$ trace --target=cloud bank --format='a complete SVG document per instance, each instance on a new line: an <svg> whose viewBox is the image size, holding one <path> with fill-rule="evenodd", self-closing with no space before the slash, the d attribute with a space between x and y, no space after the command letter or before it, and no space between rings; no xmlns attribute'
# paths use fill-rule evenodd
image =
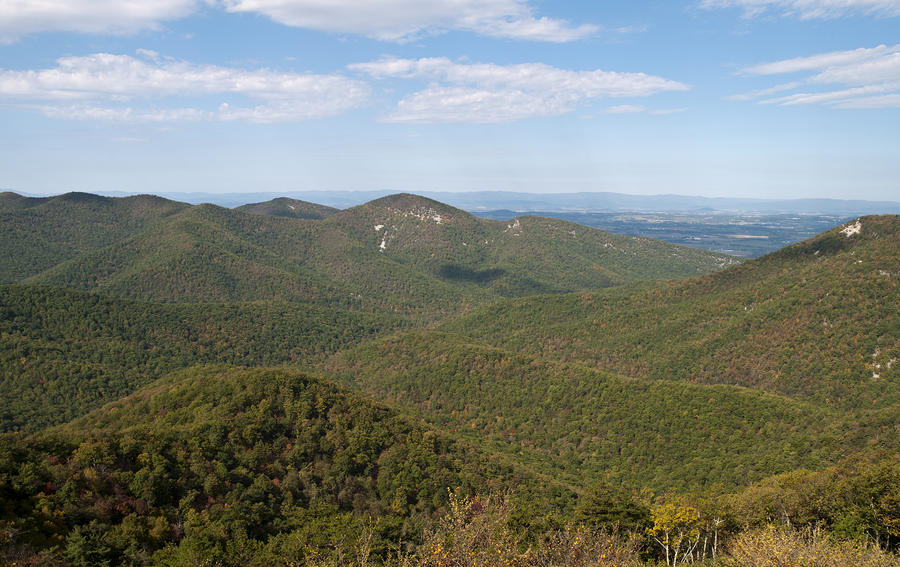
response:
<svg viewBox="0 0 900 567"><path fill-rule="evenodd" d="M68 31L84 33L111 34L132 33L145 29L153 29L163 22L188 16L202 4L197 0L53 0L30 1L11 0L2 3L0 7L0 42L8 43L31 33L50 31Z"/></svg>
<svg viewBox="0 0 900 567"><path fill-rule="evenodd" d="M831 52L755 65L742 69L741 74L763 76L807 73L802 79L731 97L735 100L757 100L760 104L793 105L823 105L835 108L900 108L900 45L889 46L881 45L875 47L844 51ZM795 92L772 98L771 94L796 91Z"/></svg>
<svg viewBox="0 0 900 567"><path fill-rule="evenodd" d="M450 30L468 31L487 36L537 41L564 42L576 40L596 32L597 28L591 25L573 25L563 20L536 16L532 7L524 0L391 0L246 0L224 0L225 8L232 12L250 12L264 15L279 23L290 26L330 32L357 34L385 41L408 41L423 36Z"/></svg>
<svg viewBox="0 0 900 567"><path fill-rule="evenodd" d="M900 0L701 0L700 6L707 9L728 8L739 8L743 9L745 17L752 17L774 12L780 15L807 20L812 19L831 19L848 16L861 15L867 15L881 17L894 17L900 15Z"/></svg>
<svg viewBox="0 0 900 567"><path fill-rule="evenodd" d="M537 16L533 7L525 0L193 0L43 0L39 2L13 0L4 3L0 11L0 41L8 43L28 34L47 31L65 31L85 33L129 33L159 27L163 22L186 17L205 6L234 13L244 13L264 16L282 25L334 33L355 34L385 41L403 42L452 30L465 31L491 37L550 42L570 42L598 32L597 26L587 24L575 25L564 20Z"/></svg>
<svg viewBox="0 0 900 567"><path fill-rule="evenodd" d="M363 82L339 75L298 74L262 69L244 69L211 65L200 65L161 57L154 52L142 51L139 57L105 53L57 59L57 67L40 70L0 70L0 98L59 118L155 122L193 120L242 120L254 122L273 122L296 121L331 116L364 105L369 99L369 87ZM170 98L195 99L196 106L172 108Z"/></svg>
<svg viewBox="0 0 900 567"><path fill-rule="evenodd" d="M689 90L688 86L682 83L643 73L624 73L599 70L587 71L571 71L540 63L505 65L478 63L459 63L441 57L437 58L406 59L388 58L376 61L349 65L350 70L366 74L375 79L411 79L428 81L426 88L403 97L398 103L395 111L382 119L389 122L428 123L490 123L507 122L533 117L561 115L575 110L581 102L599 98L644 97L663 92Z"/></svg>

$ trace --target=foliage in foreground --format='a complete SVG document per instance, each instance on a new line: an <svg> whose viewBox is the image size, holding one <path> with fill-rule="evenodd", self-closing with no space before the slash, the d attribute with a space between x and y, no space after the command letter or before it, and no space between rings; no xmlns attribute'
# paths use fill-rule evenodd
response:
<svg viewBox="0 0 900 567"><path fill-rule="evenodd" d="M708 567L894 567L900 565L900 557L870 544L838 539L815 529L795 529L770 525L741 532L731 538L721 554L701 560L697 553L664 557L647 546L642 533L637 531L625 532L613 529L593 529L576 523L547 530L535 541L526 541L510 527L515 523L507 503L501 498L461 498L451 495L447 514L427 532L422 545L413 553L398 553L391 557L390 563L402 567L635 567L641 565L677 565L702 564ZM308 558L307 567L366 567L371 566L368 535L358 539L353 553L322 555Z"/></svg>
<svg viewBox="0 0 900 567"><path fill-rule="evenodd" d="M592 529L580 524L551 529L529 542L512 527L514 519L506 502L501 498L460 498L451 494L447 513L434 528L428 531L416 554L404 559L407 565L421 567L491 566L550 567L579 567L591 565L627 566L640 564L640 538L635 535L624 535L610 529Z"/></svg>
<svg viewBox="0 0 900 567"><path fill-rule="evenodd" d="M818 472L801 471L768 479L736 495L631 493L605 481L591 487L574 507L566 489L493 460L455 440L429 430L362 397L304 375L288 371L209 367L185 371L64 427L29 436L0 435L0 564L65 566L124 565L144 566L403 565L407 567L498 566L532 567L606 565L630 567L646 561L734 566L898 565L897 557L879 549L896 549L900 534L900 461L895 453L873 453ZM518 487L511 498L475 497L471 494L494 494L511 486Z"/></svg>
<svg viewBox="0 0 900 567"><path fill-rule="evenodd" d="M897 555L886 552L874 545L836 539L822 534L814 530L794 530L768 526L768 527L739 534L731 543L728 553L723 559L722 564L726 567L779 567L784 566L807 567L892 567L900 565L900 559Z"/></svg>

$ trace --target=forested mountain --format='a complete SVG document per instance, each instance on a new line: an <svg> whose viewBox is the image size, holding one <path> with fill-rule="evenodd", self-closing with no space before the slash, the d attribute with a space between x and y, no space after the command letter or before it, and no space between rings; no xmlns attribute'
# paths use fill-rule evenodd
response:
<svg viewBox="0 0 900 567"><path fill-rule="evenodd" d="M673 245L650 239L619 236L561 220L537 217L524 217L505 222L477 218L461 210L416 195L400 194L381 198L364 205L349 209L329 219L327 223L346 228L359 241L404 265L416 267L445 280L477 284L495 291L503 296L518 296L539 293L555 293L567 290L594 289L630 282L689 276L716 270L737 261L727 256Z"/></svg>
<svg viewBox="0 0 900 567"><path fill-rule="evenodd" d="M736 384L841 408L896 408L900 402L900 283L900 216L865 217L767 256L704 277L649 286L592 293L525 298L501 302L446 324L444 329L476 338L498 347L554 359L574 361L626 375L687 382Z"/></svg>
<svg viewBox="0 0 900 567"><path fill-rule="evenodd" d="M235 208L237 210L254 213L274 216L307 219L322 219L337 213L341 210L339 209L300 200L292 199L285 197L281 197L264 202L242 205Z"/></svg>
<svg viewBox="0 0 900 567"><path fill-rule="evenodd" d="M646 239L618 236L563 221L532 216L493 222L415 195L393 195L342 211L284 199L233 209L139 197L113 200L80 193L39 200L1 194L0 301L0 562L27 565L235 565L287 563L365 565L367 560L428 567L472 562L487 565L587 565L571 559L604 555L621 567L662 558L662 540L700 562L722 535L729 559L714 566L757 564L740 557L802 549L809 565L828 565L820 557L843 557L848 564L896 565L892 550L900 537L900 374L900 216L864 217L776 253L736 265L733 258Z"/></svg>
<svg viewBox="0 0 900 567"><path fill-rule="evenodd" d="M309 557L358 531L371 530L373 551L383 559L390 543L417 542L424 523L448 500L447 487L458 487L461 495L516 487L536 510L571 504L574 495L559 484L518 471L448 436L422 426L360 396L298 372L213 366L182 371L71 423L30 437L0 436L0 514L4 530L18 532L17 548L0 550L0 560L70 561L74 564L185 564L272 565L276 561L301 561Z"/></svg>
<svg viewBox="0 0 900 567"><path fill-rule="evenodd" d="M96 291L112 296L163 301L299 300L323 297L330 298L349 295L336 291L334 282L303 266L308 257L317 255L312 249L320 237L337 246L345 243L340 234L322 234L318 225L301 221L237 212L210 205L200 205L188 208L146 231L137 232L109 246L89 252L28 279L26 283L51 285Z"/></svg>
<svg viewBox="0 0 900 567"><path fill-rule="evenodd" d="M707 273L735 261L731 257L633 237L620 237L559 220L527 218L508 223L485 220L420 197L399 194L327 217L324 221L259 215L209 205L177 206L165 219L134 230L130 225L117 227L102 242L95 239L79 256L72 254L22 282L67 287L128 298L161 301L210 301L305 300L340 306L435 313L484 303L496 297L602 288L621 283ZM71 231L96 230L97 219L78 210L80 199L69 210ZM121 200L95 197L107 209L114 210ZM42 241L25 234L23 247L42 247ZM28 223L42 224L37 211Z"/></svg>
<svg viewBox="0 0 900 567"><path fill-rule="evenodd" d="M833 411L785 397L734 386L689 384L663 380L634 379L596 370L579 363L557 362L491 347L464 337L434 332L416 332L385 338L340 353L327 362L328 376L351 384L373 397L417 413L437 425L474 438L488 437L494 447L572 481L606 476L631 487L651 487L658 490L706 487L714 483L734 488L773 474L803 467L821 467L878 439L881 446L898 448L898 436L893 424L897 413L865 412L854 414Z"/></svg>
<svg viewBox="0 0 900 567"><path fill-rule="evenodd" d="M66 420L130 392L169 371L198 362L225 362L243 364L307 364L309 359L380 332L397 329L403 322L384 313L408 314L412 310L453 310L486 302L501 294L520 294L530 290L597 288L624 281L706 270L729 258L641 239L619 237L580 227L558 238L566 223L527 218L518 228L476 218L461 211L411 195L389 197L333 216L327 221L296 220L238 212L213 206L189 206L151 197L113 199L75 193L47 199L30 199L4 194L9 230L19 235L10 249L45 246L40 234L74 254L73 244L84 241L81 254L24 280L29 286L2 289L2 384L6 395L0 408L1 428L33 430ZM109 299L40 287L35 284L72 288L133 300ZM379 232L390 247L376 244Z"/></svg>
<svg viewBox="0 0 900 567"><path fill-rule="evenodd" d="M0 193L0 241L4 242L0 250L0 283L11 283L40 272L61 262L117 242L131 234L145 230L167 217L190 206L154 196L146 195L113 199L85 193L72 193L46 198L27 198L10 192Z"/></svg>
<svg viewBox="0 0 900 567"><path fill-rule="evenodd" d="M306 364L342 347L408 324L393 315L361 313L301 303L197 304L158 304L114 299L70 290L25 286L0 286L0 390L0 431L20 430L32 431L72 419L104 403L118 399L173 370L199 363L224 363L242 365Z"/></svg>

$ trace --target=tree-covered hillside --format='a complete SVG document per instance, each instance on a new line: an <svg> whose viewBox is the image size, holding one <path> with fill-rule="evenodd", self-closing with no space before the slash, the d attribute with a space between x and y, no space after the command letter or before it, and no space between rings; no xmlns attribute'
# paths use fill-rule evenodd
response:
<svg viewBox="0 0 900 567"><path fill-rule="evenodd" d="M715 271L736 261L732 257L673 245L650 239L619 236L556 219L533 217L516 218L508 223L477 218L461 210L416 195L400 194L381 198L364 205L349 209L328 219L327 223L347 228L360 241L405 265L414 265L444 279L475 283L493 290L501 296L515 296L585 289L596 289L629 282L688 276Z"/></svg>
<svg viewBox="0 0 900 567"><path fill-rule="evenodd" d="M900 496L897 492L900 409L900 216L864 217L799 244L739 265L724 256L536 217L493 222L415 195L394 195L340 212L284 199L233 210L146 197L111 199L78 193L38 200L0 194L3 246L0 293L0 564L69 566L102 565L358 565L582 567L599 557L619 567L682 559L716 567L775 564L896 566L900 532Z"/></svg>
<svg viewBox="0 0 900 567"><path fill-rule="evenodd" d="M0 534L13 540L0 541L0 562L18 558L24 564L45 564L64 559L71 565L250 565L298 561L351 539L351 534L370 529L374 554L384 558L390 546L419 540L425 522L445 504L450 486L465 494L520 487L535 511L550 509L550 502L564 510L574 496L559 484L524 474L453 439L415 423L360 396L296 372L211 366L181 371L70 424L27 437L0 434Z"/></svg>
<svg viewBox="0 0 900 567"><path fill-rule="evenodd" d="M0 286L0 418L0 431L18 430L35 431L45 426L63 423L96 407L126 395L173 370L200 363L216 362L249 366L286 364L305 365L344 346L407 325L394 315L361 313L300 303L159 304L112 299L77 291L27 286Z"/></svg>
<svg viewBox="0 0 900 567"><path fill-rule="evenodd" d="M417 331L379 339L335 355L325 364L329 376L352 385L373 397L419 414L436 425L474 439L487 438L494 449L514 455L522 462L582 485L605 476L632 487L651 487L657 490L697 488L716 484L733 488L768 476L802 467L821 467L874 442L896 448L899 440L890 415L880 411L851 414L829 410L807 403L736 386L691 384L666 380L633 379L593 369L582 364L551 361L500 349L456 335Z"/></svg>
<svg viewBox="0 0 900 567"><path fill-rule="evenodd" d="M444 329L476 338L503 348L548 358L574 361L627 375L689 382L735 384L807 400L833 407L895 409L900 405L900 286L900 216L863 218L767 256L704 277L630 289L623 288L593 293L533 297L504 301L446 324Z"/></svg>
<svg viewBox="0 0 900 567"><path fill-rule="evenodd" d="M85 193L72 193L46 198L28 198L12 193L0 193L0 242L0 283L11 283L40 272L61 262L119 241L134 233L148 229L163 219L190 206L188 205L149 195L113 199Z"/></svg>

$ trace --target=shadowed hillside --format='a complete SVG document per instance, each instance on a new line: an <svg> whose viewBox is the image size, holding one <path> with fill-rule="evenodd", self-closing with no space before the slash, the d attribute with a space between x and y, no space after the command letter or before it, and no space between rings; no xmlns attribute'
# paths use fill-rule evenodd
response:
<svg viewBox="0 0 900 567"><path fill-rule="evenodd" d="M169 372L195 364L212 362L245 365L305 364L350 344L406 325L398 317L385 314L370 314L297 303L211 304L159 304L112 299L76 291L24 286L0 286L0 390L0 431L18 430L31 431L62 423L130 393Z"/></svg>

